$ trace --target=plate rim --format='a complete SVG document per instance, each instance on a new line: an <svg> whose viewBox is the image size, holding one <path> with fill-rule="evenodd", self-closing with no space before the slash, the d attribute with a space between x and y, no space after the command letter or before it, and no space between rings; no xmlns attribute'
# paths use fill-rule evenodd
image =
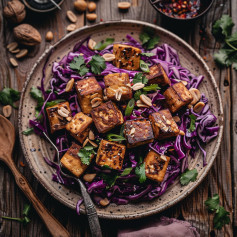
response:
<svg viewBox="0 0 237 237"><path fill-rule="evenodd" d="M107 219L128 220L141 218L153 215L165 210L173 206L181 201L197 188L203 181L213 164L215 160L220 147L223 134L224 122L222 98L221 100L220 92L214 77L211 71L206 63L196 50L177 35L159 26L146 22L134 20L121 19L123 20L109 21L102 22L89 26L84 26L74 31L67 34L61 39L53 45L50 45L41 55L34 64L24 83L21 95L19 107L18 118L18 129L21 147L25 158L28 164L30 169L34 176L41 185L46 189L48 193L61 203L66 206L72 208L71 206L61 200L59 196L55 193L53 193L41 179L35 169L32 167L29 156L24 145L23 132L21 124L22 124L21 120L23 119L22 114L23 102L23 98L27 88L27 86L39 62L48 55L51 50L59 45L63 41L77 33L84 30L89 29L95 28L101 25L117 24L122 23L133 24L137 24L143 26L151 27L170 35L176 39L182 44L190 50L198 59L204 67L210 78L215 88L216 88L217 98L220 103L220 114L218 117L220 121L220 127L217 139L216 144L217 149L214 150L212 157L208 164L205 167L205 169L202 174L198 179L188 190L188 191L183 193L175 199L171 201L167 204L153 210L136 213L126 214L128 215L120 214L98 214L99 218ZM82 214L86 214L83 210Z"/></svg>

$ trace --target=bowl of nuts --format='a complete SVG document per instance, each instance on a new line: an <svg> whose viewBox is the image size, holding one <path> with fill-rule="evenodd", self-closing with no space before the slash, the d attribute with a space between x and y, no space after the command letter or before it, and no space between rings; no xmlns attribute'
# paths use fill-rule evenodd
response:
<svg viewBox="0 0 237 237"><path fill-rule="evenodd" d="M204 15L209 10L212 5L214 1L212 0L149 0L151 4L158 12L167 17L170 19L175 19L182 21L187 21L194 20Z"/></svg>

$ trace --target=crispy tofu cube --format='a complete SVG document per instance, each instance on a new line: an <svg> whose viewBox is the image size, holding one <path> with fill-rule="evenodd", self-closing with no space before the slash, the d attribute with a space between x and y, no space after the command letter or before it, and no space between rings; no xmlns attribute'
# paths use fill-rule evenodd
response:
<svg viewBox="0 0 237 237"><path fill-rule="evenodd" d="M70 133L73 137L81 143L83 143L83 142L88 135L89 133L89 127L92 123L93 122L92 118L88 116L81 112L80 112L76 114L72 119L66 126L66 128Z"/></svg>
<svg viewBox="0 0 237 237"><path fill-rule="evenodd" d="M120 89L122 93L120 100L122 101L129 100L132 98L132 90L130 86L129 88L130 83L129 76L127 73L112 73L114 74L109 74L104 77L104 80L106 88L106 95L109 100L112 100L117 101L116 96L116 92L117 94Z"/></svg>
<svg viewBox="0 0 237 237"><path fill-rule="evenodd" d="M104 140L101 140L101 141L97 154L96 161L97 165L102 166L108 166L113 169L119 170L122 169L123 162L125 154L126 148L127 147L123 145L118 143Z"/></svg>
<svg viewBox="0 0 237 237"><path fill-rule="evenodd" d="M145 169L146 177L153 180L158 182L162 182L166 173L167 168L170 160L170 157L163 155L161 155L151 150L149 152L144 160L145 164Z"/></svg>
<svg viewBox="0 0 237 237"><path fill-rule="evenodd" d="M166 102L171 112L174 113L176 112L186 105L188 105L193 99L192 95L182 82L179 82L170 87L165 91L163 95L165 96L166 100Z"/></svg>
<svg viewBox="0 0 237 237"><path fill-rule="evenodd" d="M114 128L115 126L123 124L124 121L123 116L121 112L117 107L112 101L109 101L95 108L91 111L92 118L97 129L100 133L105 133Z"/></svg>
<svg viewBox="0 0 237 237"><path fill-rule="evenodd" d="M115 55L115 59L113 63L116 67L123 69L130 70L138 70L140 66L140 58L141 50L138 48L132 46L120 44L114 44L113 49L113 54Z"/></svg>
<svg viewBox="0 0 237 237"><path fill-rule="evenodd" d="M136 119L134 120L129 120L125 122L125 135L127 142L127 147L130 148L135 147L152 142L153 142L154 138L154 137L151 124L149 120L147 119Z"/></svg>
<svg viewBox="0 0 237 237"><path fill-rule="evenodd" d="M65 127L68 122L66 118L67 117L62 117L58 112L59 109L62 108L63 108L70 112L69 113L68 115L70 118L71 114L71 110L68 102L63 102L56 105L46 108L46 111L48 116L50 127L51 133L55 133L54 132L65 128Z"/></svg>
<svg viewBox="0 0 237 237"><path fill-rule="evenodd" d="M82 163L80 158L78 155L78 153L81 148L82 147L75 143L74 142L71 146L61 159L61 162L62 166L68 170L77 177L80 177L85 171L87 169L88 165ZM90 159L92 160L94 156L94 154L92 154Z"/></svg>
<svg viewBox="0 0 237 237"><path fill-rule="evenodd" d="M159 112L153 113L149 115L149 118L152 124L153 131L155 139L161 140L164 139L176 136L179 134L179 129L170 112L168 109L163 109L165 110L160 110Z"/></svg>
<svg viewBox="0 0 237 237"><path fill-rule="evenodd" d="M76 83L75 81L75 86L77 93L80 106L83 113L88 114L90 113L92 109L92 105L91 103L93 99L98 98L102 100L103 100L103 94L101 86L99 84L95 78L96 77L89 77L89 78L77 81Z"/></svg>
<svg viewBox="0 0 237 237"><path fill-rule="evenodd" d="M146 74L146 78L148 79L148 83L151 84L157 84L161 86L164 86L171 85L171 82L161 64L155 64L148 69L150 69L149 73Z"/></svg>

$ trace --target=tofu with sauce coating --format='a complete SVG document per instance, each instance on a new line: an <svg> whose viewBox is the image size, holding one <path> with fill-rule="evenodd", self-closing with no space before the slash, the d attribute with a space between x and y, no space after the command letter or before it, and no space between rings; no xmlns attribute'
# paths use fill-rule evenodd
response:
<svg viewBox="0 0 237 237"><path fill-rule="evenodd" d="M114 74L109 74L104 77L104 79L106 90L106 95L109 100L118 101L123 101L130 100L132 97L132 90L130 84L129 75L126 73L112 73ZM116 97L116 92L118 95L119 91L121 91L121 98L118 100Z"/></svg>
<svg viewBox="0 0 237 237"><path fill-rule="evenodd" d="M126 150L126 146L123 145L118 143L104 140L101 140L99 148L97 154L96 161L97 165L102 166L108 166L113 169L119 170L122 169L123 162Z"/></svg>
<svg viewBox="0 0 237 237"><path fill-rule="evenodd" d="M64 129L66 125L68 122L67 118L71 116L71 110L68 102L63 102L47 108L46 107L46 111L48 116L50 127L51 133L53 133L56 131ZM59 110L62 110L63 112L63 113L60 113ZM66 116L61 116L63 115L61 114L65 114L65 115ZM66 115L65 112L67 110Z"/></svg>
<svg viewBox="0 0 237 237"><path fill-rule="evenodd" d="M83 143L83 142L88 135L89 133L89 127L92 123L93 122L92 118L88 116L81 112L80 112L76 114L72 119L66 126L66 128L70 133L73 137L81 143Z"/></svg>
<svg viewBox="0 0 237 237"><path fill-rule="evenodd" d="M76 82L75 81L75 86L77 93L80 106L83 113L88 114L91 112L92 108L92 104L96 99L103 101L103 94L101 86L99 84L95 78L96 77L88 77L90 78L80 80Z"/></svg>
<svg viewBox="0 0 237 237"><path fill-rule="evenodd" d="M172 115L168 109L163 109L165 110L161 110L158 112L153 113L149 115L149 118L152 124L153 131L155 139L161 140L179 135L179 129L177 125L172 116Z"/></svg>
<svg viewBox="0 0 237 237"><path fill-rule="evenodd" d="M170 87L165 91L163 95L165 96L166 100L166 102L171 112L174 113L181 109L183 107L189 104L193 99L192 95L182 82L179 82Z"/></svg>
<svg viewBox="0 0 237 237"><path fill-rule="evenodd" d="M124 121L123 116L121 112L117 107L112 101L109 101L95 108L91 111L92 118L97 129L99 133L105 133L114 128L115 126L123 124Z"/></svg>
<svg viewBox="0 0 237 237"><path fill-rule="evenodd" d="M144 158L145 166L145 171L146 177L150 179L158 182L162 182L164 179L170 159L170 157L164 155L160 155L152 150L150 151L149 151L145 159Z"/></svg>
<svg viewBox="0 0 237 237"><path fill-rule="evenodd" d="M120 44L114 44L113 49L113 53L115 56L115 58L113 62L114 66L115 66L122 69L131 70L138 70L140 66L140 58L141 50L138 48L132 46Z"/></svg>
<svg viewBox="0 0 237 237"><path fill-rule="evenodd" d="M124 133L125 131L125 137L127 141L127 147L130 148L135 147L152 142L153 142L154 138L154 137L151 124L149 120L150 119L142 119L129 120L125 122Z"/></svg>
<svg viewBox="0 0 237 237"><path fill-rule="evenodd" d="M77 177L79 177L84 173L88 166L88 165L82 163L80 157L79 158L78 153L82 147L75 143L72 143L71 147L70 147L61 159L61 163L63 167L70 171L71 173ZM94 156L94 154L92 154L90 160L92 160Z"/></svg>
<svg viewBox="0 0 237 237"><path fill-rule="evenodd" d="M147 73L145 74L147 79L148 79L148 84L158 84L158 85L163 87L169 85L171 85L171 82L161 64L155 64L149 68L149 73Z"/></svg>

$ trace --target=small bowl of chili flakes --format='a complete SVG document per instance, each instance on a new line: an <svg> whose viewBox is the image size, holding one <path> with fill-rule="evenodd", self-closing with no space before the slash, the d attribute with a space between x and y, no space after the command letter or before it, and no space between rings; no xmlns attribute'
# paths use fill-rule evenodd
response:
<svg viewBox="0 0 237 237"><path fill-rule="evenodd" d="M210 8L213 2L213 0L149 0L151 4L157 11L166 16L173 19L184 20L184 21L196 19L200 17L206 13Z"/></svg>

